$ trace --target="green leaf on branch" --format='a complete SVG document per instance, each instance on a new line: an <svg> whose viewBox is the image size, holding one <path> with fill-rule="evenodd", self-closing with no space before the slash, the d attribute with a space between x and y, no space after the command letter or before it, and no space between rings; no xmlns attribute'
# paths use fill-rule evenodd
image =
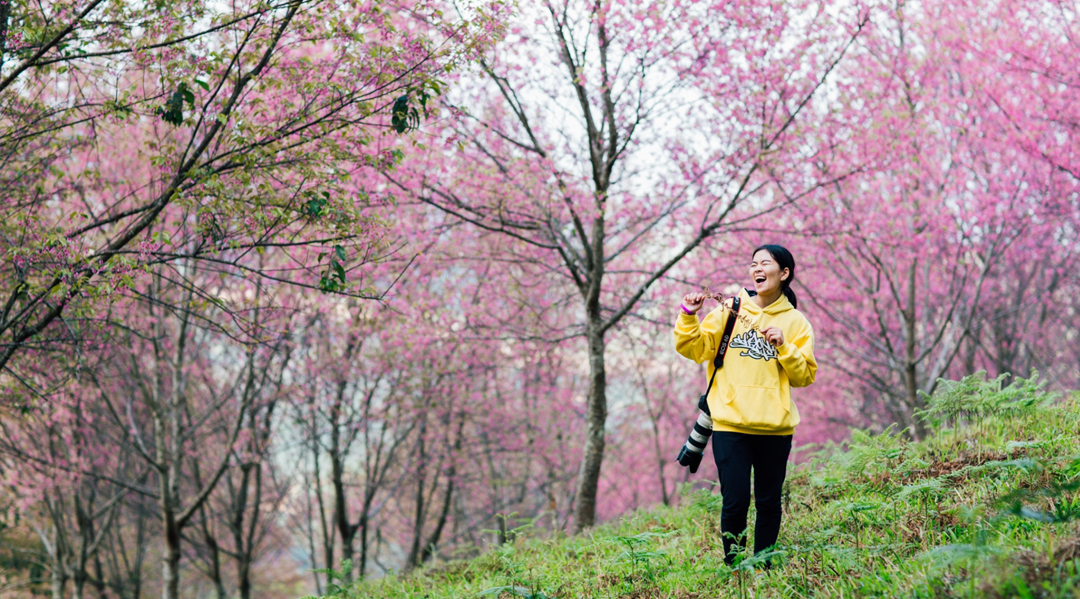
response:
<svg viewBox="0 0 1080 599"><path fill-rule="evenodd" d="M401 134L411 129L416 129L419 125L419 113L415 106L410 106L408 93L399 97L395 102L392 109L392 114L391 125L397 133ZM424 101L427 101L425 96Z"/></svg>
<svg viewBox="0 0 1080 599"><path fill-rule="evenodd" d="M313 198L302 204L302 213L311 218L318 218L324 214L324 209L328 202L326 199L320 198Z"/></svg>
<svg viewBox="0 0 1080 599"><path fill-rule="evenodd" d="M338 292L341 290L340 286L336 280L325 275L320 278L319 285L319 289L324 293L329 293Z"/></svg>
<svg viewBox="0 0 1080 599"><path fill-rule="evenodd" d="M343 263L335 257L344 254L344 249L340 246L335 246L335 256L331 256L329 267L326 273L320 278L319 285L320 290L325 293L330 292L341 292L346 288L347 280L347 275ZM320 262L325 254L319 255Z"/></svg>
<svg viewBox="0 0 1080 599"><path fill-rule="evenodd" d="M183 107L185 100L193 106L194 102L194 95L187 86L186 83L180 83L176 92L170 95L164 106L157 109L155 113L163 118L168 123L178 126L183 123Z"/></svg>

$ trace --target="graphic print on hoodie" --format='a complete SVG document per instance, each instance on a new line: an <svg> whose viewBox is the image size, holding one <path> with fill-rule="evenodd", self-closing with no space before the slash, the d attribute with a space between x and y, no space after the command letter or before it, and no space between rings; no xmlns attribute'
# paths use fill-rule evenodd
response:
<svg viewBox="0 0 1080 599"><path fill-rule="evenodd" d="M777 359L778 355L777 350L770 344L756 331L751 329L733 338L730 343L731 348L746 350L740 353L740 357L749 357L756 360L763 360L767 362L771 359Z"/></svg>

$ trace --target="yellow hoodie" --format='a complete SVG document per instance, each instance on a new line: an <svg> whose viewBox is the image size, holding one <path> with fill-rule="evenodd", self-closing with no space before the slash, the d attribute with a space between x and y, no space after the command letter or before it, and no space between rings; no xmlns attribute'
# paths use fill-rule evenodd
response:
<svg viewBox="0 0 1080 599"><path fill-rule="evenodd" d="M783 296L764 309L760 308L744 288L741 292L740 316L745 316L761 330L773 326L782 329L785 344L776 349L740 319L736 321L723 366L717 374L707 399L715 430L768 435L790 435L801 420L798 411L791 399L790 388L808 386L814 382L817 366L813 353L813 330L807 319ZM725 307L718 307L699 322L698 316L680 312L674 331L676 350L683 356L698 363L707 362L707 377L712 377L713 363L730 312Z"/></svg>

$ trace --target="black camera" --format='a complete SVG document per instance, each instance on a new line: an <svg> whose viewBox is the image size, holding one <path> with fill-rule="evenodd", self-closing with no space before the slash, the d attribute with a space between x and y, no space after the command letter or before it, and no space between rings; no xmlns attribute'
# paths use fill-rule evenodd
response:
<svg viewBox="0 0 1080 599"><path fill-rule="evenodd" d="M700 410L698 417L686 442L675 459L681 466L688 467L691 473L696 473L700 465L704 451L713 432L711 414L708 407L706 395L702 395L699 400L698 406Z"/></svg>

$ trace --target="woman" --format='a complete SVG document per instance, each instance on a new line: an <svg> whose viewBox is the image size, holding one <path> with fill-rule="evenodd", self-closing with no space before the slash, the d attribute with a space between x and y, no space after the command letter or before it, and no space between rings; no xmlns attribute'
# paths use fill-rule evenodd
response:
<svg viewBox="0 0 1080 599"><path fill-rule="evenodd" d="M790 286L795 276L795 263L791 253L780 245L765 245L755 249L749 269L754 291L741 290L739 313L724 360L706 397L713 423L713 451L719 474L723 504L721 519L726 563L731 564L744 542L751 491L751 473L753 469L757 517L754 538L755 553L768 550L777 542L782 514L782 491L794 430L801 419L790 395L790 387L805 387L814 382L817 366L813 354L813 328L797 307L797 299ZM713 363L727 319L732 317L730 309L720 306L699 321L697 314L707 296L702 293L685 294L674 332L677 352L698 363L708 362L708 376L712 378Z"/></svg>

